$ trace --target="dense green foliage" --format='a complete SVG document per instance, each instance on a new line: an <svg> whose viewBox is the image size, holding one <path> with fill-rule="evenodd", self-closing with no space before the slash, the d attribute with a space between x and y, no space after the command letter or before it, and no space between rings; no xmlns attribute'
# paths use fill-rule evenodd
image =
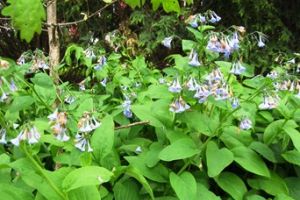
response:
<svg viewBox="0 0 300 200"><path fill-rule="evenodd" d="M60 38L66 46L60 65L55 67L60 79L56 81L49 74L51 67L46 53L40 50L26 51L15 61L1 56L0 64L0 195L2 199L69 200L85 199L92 200L138 200L143 199L176 200L220 199L249 200L274 199L280 200L299 199L300 133L300 90L298 54L283 53L274 55L274 48L268 49L267 36L260 31L248 31L247 27L232 25L225 27L227 22L213 11L208 9L200 13L190 14L193 7L192 1L185 2L192 8L180 6L179 1L147 1L125 0L131 8L150 7L144 10L136 10L114 30L102 29L98 32L79 35L79 29L85 30L88 26L88 20L79 26L70 27L69 38ZM24 20L19 8L11 9L17 5L24 5L14 0L2 13L11 17L14 27L20 31L23 38L30 40L35 32L41 32L42 9L32 14L26 12L28 16L35 16L31 24L34 28L28 31L27 24L18 24ZM248 8L239 1L235 1L239 6L239 14L243 16ZM84 4L78 4L68 10L69 17L79 9ZM272 4L262 0L258 5L267 4L272 11ZM107 13L106 18L112 20L113 13ZM171 14L162 14L157 12L171 12ZM114 2L105 0L109 4Z"/></svg>

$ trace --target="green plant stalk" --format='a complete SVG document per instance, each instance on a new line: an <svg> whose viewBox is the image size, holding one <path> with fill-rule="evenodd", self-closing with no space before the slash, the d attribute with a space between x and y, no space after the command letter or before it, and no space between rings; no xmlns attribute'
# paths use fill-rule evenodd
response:
<svg viewBox="0 0 300 200"><path fill-rule="evenodd" d="M46 104L47 103L43 101L43 100L38 94L34 88L35 87L33 87L25 81L20 78L17 76L16 77L17 79L21 81L30 88L42 103L49 111L53 111L52 110L49 106L50 105Z"/></svg>
<svg viewBox="0 0 300 200"><path fill-rule="evenodd" d="M44 171L43 169L32 156L27 150L26 146L25 144L21 146L24 148L22 148L26 155L32 163L40 173L45 179L50 186L62 199L67 200L68 200L67 194L66 196L63 192L62 193L56 185L52 182Z"/></svg>

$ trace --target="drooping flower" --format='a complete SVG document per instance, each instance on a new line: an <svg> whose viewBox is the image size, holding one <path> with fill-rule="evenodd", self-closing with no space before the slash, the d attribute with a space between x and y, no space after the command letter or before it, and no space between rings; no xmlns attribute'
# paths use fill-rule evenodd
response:
<svg viewBox="0 0 300 200"><path fill-rule="evenodd" d="M56 121L58 117L58 110L57 108L54 112L47 116L47 118L51 121Z"/></svg>
<svg viewBox="0 0 300 200"><path fill-rule="evenodd" d="M78 128L79 132L89 132L99 127L101 124L96 118L89 113L85 113L83 117L78 121Z"/></svg>
<svg viewBox="0 0 300 200"><path fill-rule="evenodd" d="M56 123L51 127L53 132L54 132L54 136L55 135L57 140L64 142L69 140L70 138L66 133L66 129L63 125L59 123Z"/></svg>
<svg viewBox="0 0 300 200"><path fill-rule="evenodd" d="M237 31L236 33L235 31L232 37L229 41L230 42L228 42L231 49L235 50L239 49L239 39Z"/></svg>
<svg viewBox="0 0 300 200"><path fill-rule="evenodd" d="M139 154L142 153L142 149L141 146L137 146L136 150L135 148L135 153Z"/></svg>
<svg viewBox="0 0 300 200"><path fill-rule="evenodd" d="M86 90L85 85L85 80L81 81L78 85L79 85L79 90L81 91L85 91Z"/></svg>
<svg viewBox="0 0 300 200"><path fill-rule="evenodd" d="M88 58L92 59L96 58L96 56L91 48L87 48L84 52L85 56Z"/></svg>
<svg viewBox="0 0 300 200"><path fill-rule="evenodd" d="M11 79L9 87L11 92L13 92L17 91L17 87L13 79L12 81Z"/></svg>
<svg viewBox="0 0 300 200"><path fill-rule="evenodd" d="M180 93L182 89L182 87L181 86L178 78L176 78L169 87L168 90L173 93Z"/></svg>
<svg viewBox="0 0 300 200"><path fill-rule="evenodd" d="M171 37L167 37L163 39L161 43L162 43L162 45L170 49L171 49L171 43L173 39L173 36L169 36Z"/></svg>
<svg viewBox="0 0 300 200"><path fill-rule="evenodd" d="M192 66L197 67L201 65L201 63L199 61L198 57L198 53L194 50L192 50L189 57L189 62L188 64Z"/></svg>
<svg viewBox="0 0 300 200"><path fill-rule="evenodd" d="M70 138L66 133L67 116L65 112L58 112L58 109L56 109L52 114L48 115L48 119L49 119L51 124L52 124L51 128L53 132L57 139L64 142L69 140Z"/></svg>
<svg viewBox="0 0 300 200"><path fill-rule="evenodd" d="M231 105L233 109L235 109L239 107L240 106L239 103L239 99L237 97L233 97L232 99L231 97Z"/></svg>
<svg viewBox="0 0 300 200"><path fill-rule="evenodd" d="M268 77L274 80L274 79L278 78L278 72L274 70L271 71L271 72L267 74L267 78Z"/></svg>
<svg viewBox="0 0 300 200"><path fill-rule="evenodd" d="M131 100L128 98L126 98L126 99L122 104L124 117L125 115L127 118L131 118L133 114L132 115L131 106Z"/></svg>
<svg viewBox="0 0 300 200"><path fill-rule="evenodd" d="M228 85L223 85L223 86L216 89L214 95L215 93L215 99L218 100L224 100L229 98L230 97L229 88L228 90Z"/></svg>
<svg viewBox="0 0 300 200"><path fill-rule="evenodd" d="M210 17L212 17L208 20L212 23L215 23L220 21L221 19L221 17L217 15L214 11L212 11Z"/></svg>
<svg viewBox="0 0 300 200"><path fill-rule="evenodd" d="M220 53L221 49L221 44L218 39L217 36L213 35L209 38L211 39L209 40L206 48L209 50L213 52Z"/></svg>
<svg viewBox="0 0 300 200"><path fill-rule="evenodd" d="M186 88L187 87L189 91L196 91L197 90L199 86L195 79L196 78L191 77L186 84Z"/></svg>
<svg viewBox="0 0 300 200"><path fill-rule="evenodd" d="M179 98L175 100L175 101L171 103L169 111L170 110L172 112L176 113L180 113L185 111L189 109L191 107L181 98L183 97L179 97Z"/></svg>
<svg viewBox="0 0 300 200"><path fill-rule="evenodd" d="M3 91L2 90L2 94L0 98L0 102L5 102L8 98L8 94Z"/></svg>
<svg viewBox="0 0 300 200"><path fill-rule="evenodd" d="M103 68L103 67L106 63L107 60L105 56L103 55L101 56L100 56L97 63L94 68L95 70L99 70Z"/></svg>
<svg viewBox="0 0 300 200"><path fill-rule="evenodd" d="M26 141L30 144L38 143L40 138L40 134L34 125L30 128L27 127L21 131L17 137L9 141L16 146L19 146L20 142L23 141L28 140Z"/></svg>
<svg viewBox="0 0 300 200"><path fill-rule="evenodd" d="M6 138L6 129L2 128L0 130L0 144L6 144L7 143Z"/></svg>
<svg viewBox="0 0 300 200"><path fill-rule="evenodd" d="M75 136L75 147L79 149L81 151L83 151L92 152L93 150L90 145L89 141L88 136L89 133L77 133Z"/></svg>
<svg viewBox="0 0 300 200"><path fill-rule="evenodd" d="M186 23L187 23L194 28L196 28L200 25L198 23L198 19L197 15L191 15L191 17L190 15L186 21Z"/></svg>
<svg viewBox="0 0 300 200"><path fill-rule="evenodd" d="M106 87L107 82L107 78L105 78L99 83L104 87Z"/></svg>
<svg viewBox="0 0 300 200"><path fill-rule="evenodd" d="M276 108L278 106L280 99L278 96L279 95L272 95L274 96L268 95L270 96L264 96L263 101L259 106L259 109L263 110L272 109Z"/></svg>
<svg viewBox="0 0 300 200"><path fill-rule="evenodd" d="M201 23L206 23L206 17L200 14L199 15L199 19Z"/></svg>
<svg viewBox="0 0 300 200"><path fill-rule="evenodd" d="M232 67L230 71L230 73L237 75L239 75L245 72L246 71L246 67L243 66L240 61L233 63Z"/></svg>
<svg viewBox="0 0 300 200"><path fill-rule="evenodd" d="M16 65L24 65L26 63L25 58L25 56L23 54L18 58L16 63L18 64Z"/></svg>
<svg viewBox="0 0 300 200"><path fill-rule="evenodd" d="M66 96L65 100L64 98L65 103L70 104L71 104L76 101L74 100L77 99L73 96L67 95L69 96Z"/></svg>
<svg viewBox="0 0 300 200"><path fill-rule="evenodd" d="M252 128L252 121L248 118L244 118L240 123L239 128L243 130L248 130Z"/></svg>
<svg viewBox="0 0 300 200"><path fill-rule="evenodd" d="M263 48L265 45L265 37L264 37L260 34L259 33L258 44L257 43L258 47Z"/></svg>

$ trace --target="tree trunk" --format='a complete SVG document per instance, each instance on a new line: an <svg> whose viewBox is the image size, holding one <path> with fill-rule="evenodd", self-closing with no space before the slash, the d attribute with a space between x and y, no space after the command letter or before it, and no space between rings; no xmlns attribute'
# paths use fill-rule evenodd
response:
<svg viewBox="0 0 300 200"><path fill-rule="evenodd" d="M55 68L58 66L60 59L60 47L58 31L57 22L57 0L48 0L47 5L47 24L49 25L48 30L49 53L50 67L50 75L57 84L58 81L58 75Z"/></svg>

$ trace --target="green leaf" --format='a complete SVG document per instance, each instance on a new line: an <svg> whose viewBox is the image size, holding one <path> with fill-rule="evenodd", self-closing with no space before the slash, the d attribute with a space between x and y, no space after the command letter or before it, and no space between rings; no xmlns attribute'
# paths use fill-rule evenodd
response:
<svg viewBox="0 0 300 200"><path fill-rule="evenodd" d="M266 159L272 162L276 163L277 161L274 153L266 144L259 142L254 141L254 143L253 141L249 147L253 150L260 154L261 155Z"/></svg>
<svg viewBox="0 0 300 200"><path fill-rule="evenodd" d="M247 189L243 181L236 175L230 172L223 172L217 177L213 179L216 181L220 188L221 188L226 192L231 195L232 198L236 200L243 200L244 195L247 191Z"/></svg>
<svg viewBox="0 0 300 200"><path fill-rule="evenodd" d="M295 150L291 150L293 151L288 151L282 154L282 157L287 161L292 164L294 164L300 166L300 152Z"/></svg>
<svg viewBox="0 0 300 200"><path fill-rule="evenodd" d="M197 186L196 181L194 177L191 173L187 172L183 172L182 174L178 175L172 172L170 174L170 181L171 185L175 192L179 200L196 200L197 198Z"/></svg>
<svg viewBox="0 0 300 200"><path fill-rule="evenodd" d="M101 160L111 152L114 144L114 122L112 116L108 115L101 121L101 126L95 130L91 140L91 142L94 152L93 150L94 155L99 162L101 163Z"/></svg>
<svg viewBox="0 0 300 200"><path fill-rule="evenodd" d="M39 33L40 35L42 28L42 21L45 20L46 14L45 16L45 11L43 6L43 2L40 0L8 0L9 6L5 7L2 11L2 15L11 17L14 28L21 31L21 39L25 39L28 43L32 39L35 33Z"/></svg>
<svg viewBox="0 0 300 200"><path fill-rule="evenodd" d="M127 4L133 9L136 7L141 7L143 4L144 6L145 0L125 0L126 5Z"/></svg>
<svg viewBox="0 0 300 200"><path fill-rule="evenodd" d="M40 86L44 88L53 88L54 86L53 81L50 76L45 73L39 73L35 75L31 80L34 84Z"/></svg>
<svg viewBox="0 0 300 200"><path fill-rule="evenodd" d="M68 192L68 199L71 200L101 200L101 199L100 195L96 186L85 186L87 187L83 187L77 188Z"/></svg>
<svg viewBox="0 0 300 200"><path fill-rule="evenodd" d="M157 10L162 2L162 0L151 0L152 5L152 9L155 11Z"/></svg>
<svg viewBox="0 0 300 200"><path fill-rule="evenodd" d="M191 40L182 40L182 50L185 51L189 51L193 49L197 43Z"/></svg>
<svg viewBox="0 0 300 200"><path fill-rule="evenodd" d="M26 200L32 200L34 198L31 192L26 190L26 189L21 188L13 186L11 182L10 184L0 184L0 193L1 199L10 200L15 200L19 199Z"/></svg>
<svg viewBox="0 0 300 200"><path fill-rule="evenodd" d="M207 189L203 184L199 183L197 183L197 195L198 199L209 200L221 200L221 198L217 196L212 192Z"/></svg>
<svg viewBox="0 0 300 200"><path fill-rule="evenodd" d="M85 186L98 185L109 181L113 175L113 173L102 167L94 166L86 166L88 167L84 167L77 169L74 170L67 175L63 181L62 185L65 190L68 191L81 187Z"/></svg>
<svg viewBox="0 0 300 200"><path fill-rule="evenodd" d="M210 177L214 177L220 174L224 169L226 167L232 163L234 159L233 154L231 151L226 148L219 149L216 143L212 141L210 141L207 145L206 154L207 166L208 172L208 176Z"/></svg>
<svg viewBox="0 0 300 200"><path fill-rule="evenodd" d="M246 170L255 174L267 177L271 176L270 175L269 171L266 165L262 159L253 151L243 146L241 146L231 149L234 155L234 160Z"/></svg>
<svg viewBox="0 0 300 200"><path fill-rule="evenodd" d="M264 132L263 139L265 144L266 143L267 145L271 144L276 137L280 132L281 131L284 124L284 120L283 119L275 121L268 125Z"/></svg>
<svg viewBox="0 0 300 200"><path fill-rule="evenodd" d="M131 179L129 179L125 181L119 181L115 184L113 189L114 195L115 200L140 200L141 198L140 194L139 196L139 191L140 189L137 183L138 182L135 182Z"/></svg>
<svg viewBox="0 0 300 200"><path fill-rule="evenodd" d="M200 151L199 148L198 150L193 140L189 138L183 138L175 141L175 142L168 146L163 149L159 154L159 158L164 161L170 161L183 159L191 157L201 152Z"/></svg>
<svg viewBox="0 0 300 200"><path fill-rule="evenodd" d="M12 103L9 108L9 111L12 112L17 112L21 110L25 110L29 108L34 102L34 98L33 98L30 96L19 96L15 97Z"/></svg>
<svg viewBox="0 0 300 200"><path fill-rule="evenodd" d="M179 13L180 13L180 6L178 0L165 0L163 1L162 2L164 11L168 13L170 12L174 12L172 11Z"/></svg>
<svg viewBox="0 0 300 200"><path fill-rule="evenodd" d="M293 177L289 177L285 179L285 181L288 187L290 194L290 196L294 198L296 200L300 200L300 178Z"/></svg>
<svg viewBox="0 0 300 200"><path fill-rule="evenodd" d="M283 129L290 137L292 141L295 148L299 151L300 151L300 135L299 131L298 131L295 129L290 127L286 127L286 125Z"/></svg>
<svg viewBox="0 0 300 200"><path fill-rule="evenodd" d="M282 194L277 194L275 198L273 199L276 200L295 200L295 199L285 194L280 193Z"/></svg>
<svg viewBox="0 0 300 200"><path fill-rule="evenodd" d="M126 169L126 174L134 178L142 184L144 188L148 193L150 195L151 199L154 199L154 195L151 187L147 181L144 177L139 170L133 167L130 167Z"/></svg>
<svg viewBox="0 0 300 200"><path fill-rule="evenodd" d="M259 177L254 179L248 179L247 181L248 183L253 189L262 190L269 194L274 195L282 193L284 194L288 194L289 192L287 186L284 181L278 175L274 173L272 173L270 178L263 177Z"/></svg>

